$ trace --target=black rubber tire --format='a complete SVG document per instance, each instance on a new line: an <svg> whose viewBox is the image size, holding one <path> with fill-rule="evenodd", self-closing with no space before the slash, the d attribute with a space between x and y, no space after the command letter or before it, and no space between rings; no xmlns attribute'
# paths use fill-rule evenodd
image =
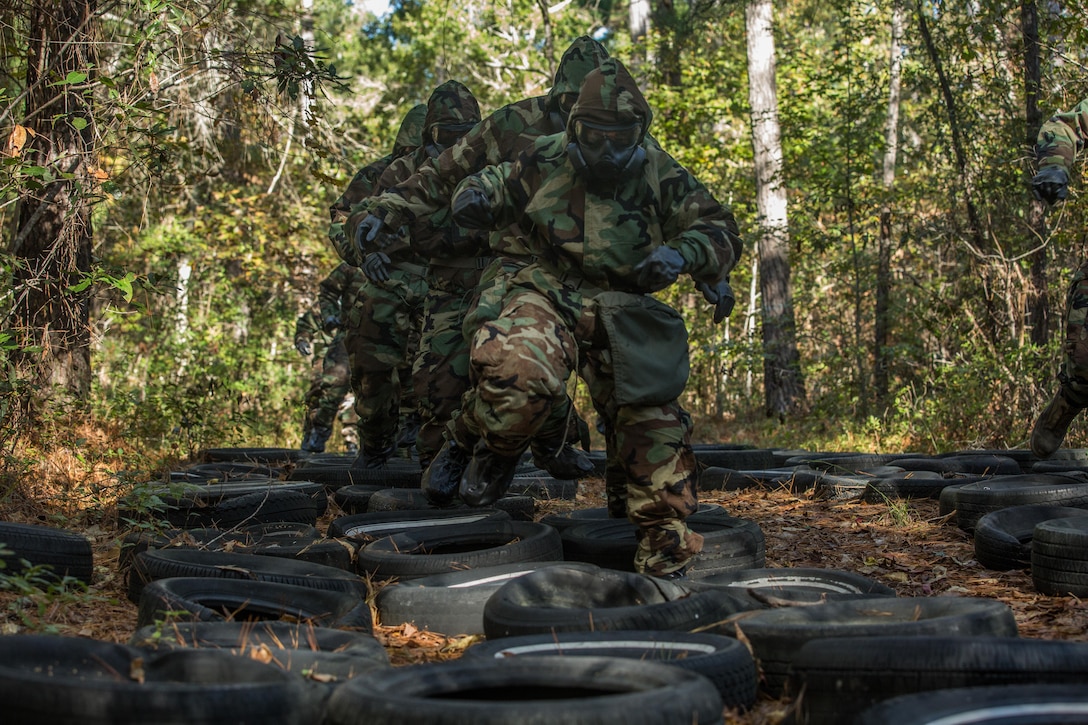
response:
<svg viewBox="0 0 1088 725"><path fill-rule="evenodd" d="M338 628L373 633L370 606L359 595L276 582L198 577L177 577L149 582L142 591L137 612L137 626L147 626L162 621L259 621L280 620L309 622L315 626Z"/></svg>
<svg viewBox="0 0 1088 725"><path fill-rule="evenodd" d="M614 632L562 632L505 638L472 646L464 651L461 661L474 661L480 659L505 660L512 657L539 656L587 656L631 658L646 661L661 662L693 671L710 679L714 684L727 708L748 708L755 702L757 691L757 675L755 663L749 650L738 640L719 634L637 630Z"/></svg>
<svg viewBox="0 0 1088 725"><path fill-rule="evenodd" d="M9 522L0 522L0 541L11 553L2 557L5 574L20 574L27 570L27 564L32 567L43 567L41 574L43 578L53 580L71 577L90 584L94 574L92 544L88 538L77 532L47 526Z"/></svg>
<svg viewBox="0 0 1088 725"><path fill-rule="evenodd" d="M1034 587L1038 592L1058 596L1070 595L1080 597L1088 596L1088 510L1085 517L1054 519L1038 523L1034 529L1031 554L1031 574Z"/></svg>
<svg viewBox="0 0 1088 725"><path fill-rule="evenodd" d="M966 532L972 532L979 519L987 513L1012 506L1038 504L1045 504L1088 508L1088 478L1083 474L1025 474L1014 476L1003 476L966 485L958 489L956 496L957 514L957 525Z"/></svg>
<svg viewBox="0 0 1088 725"><path fill-rule="evenodd" d="M123 524L128 520L138 521L150 519L164 521L177 528L191 528L214 527L214 513L217 505L232 498L257 493L265 493L273 491L296 491L305 493L312 498L318 517L327 509L327 493L321 485L303 481L285 482L268 479L264 481L249 480L230 483L192 484L167 484L155 483L142 486L138 498L154 495L160 499L165 507L164 512L136 508L131 498L122 500L118 505L118 519Z"/></svg>
<svg viewBox="0 0 1088 725"><path fill-rule="evenodd" d="M118 556L118 569L123 572L127 571L140 553L152 549L182 548L208 550L220 550L226 546L232 547L251 544L255 540L252 536L242 531L225 531L212 527L185 529L169 529L157 532L139 530L130 532L123 537Z"/></svg>
<svg viewBox="0 0 1088 725"><path fill-rule="evenodd" d="M617 658L519 657L508 661L448 662L387 670L353 680L337 688L328 704L329 725L386 725L410 723L433 725L536 725L546 723L575 723L582 725L712 724L722 722L722 700L710 680L687 670L659 663Z"/></svg>
<svg viewBox="0 0 1088 725"><path fill-rule="evenodd" d="M827 453L809 453L793 456L785 460L784 466L804 466L838 475L864 473L875 467L888 466L890 461L907 458L915 454L903 453L895 453L883 454L871 453L829 452Z"/></svg>
<svg viewBox="0 0 1088 725"><path fill-rule="evenodd" d="M222 649L243 657L265 661L308 680L332 686L362 674L390 666L388 655L383 645L370 634L287 622L244 622L205 621L201 622L175 622L161 627L156 625L139 627L129 640L130 645L158 651L170 651L182 649Z"/></svg>
<svg viewBox="0 0 1088 725"><path fill-rule="evenodd" d="M413 529L499 520L506 521L512 520L508 513L493 508L436 509L419 511L400 511L357 514L334 519L330 524L327 532L329 537L344 538L362 544L396 533Z"/></svg>
<svg viewBox="0 0 1088 725"><path fill-rule="evenodd" d="M798 493L810 490L821 480L830 474L805 467L797 466L782 468L739 470L715 467L707 468L699 472L699 490L745 490L755 488L774 490L781 490Z"/></svg>
<svg viewBox="0 0 1088 725"><path fill-rule="evenodd" d="M742 470L771 468L775 466L772 450L747 447L732 447L727 445L709 444L694 444L692 448L697 462L703 466Z"/></svg>
<svg viewBox="0 0 1088 725"><path fill-rule="evenodd" d="M368 505L368 513L395 511L418 511L442 508L464 509L471 508L462 504L451 507L437 507L432 504L421 489L391 488L377 491L370 498ZM513 520L530 521L536 506L532 497L527 495L507 494L495 501L490 507L508 512Z"/></svg>
<svg viewBox="0 0 1088 725"><path fill-rule="evenodd" d="M576 509L568 512L547 515L541 518L540 522L551 526L561 532L567 528L587 521L611 519L606 506ZM731 518L727 511L722 505L705 503L699 503L696 513L692 517L707 518L719 517Z"/></svg>
<svg viewBox="0 0 1088 725"><path fill-rule="evenodd" d="M578 489L578 484L576 480L563 480L552 477L543 470L536 473L515 474L506 495L525 495L537 500L575 500Z"/></svg>
<svg viewBox="0 0 1088 725"><path fill-rule="evenodd" d="M977 725L1088 725L1088 693L1082 684L1074 685L1008 685L946 689L900 696L886 700L864 711L852 722L856 725L922 725L959 723Z"/></svg>
<svg viewBox="0 0 1088 725"><path fill-rule="evenodd" d="M490 521L478 523L408 530L378 539L360 547L356 556L356 568L360 574L377 580L408 579L448 572L520 562L562 561L562 545L558 532L544 524L516 521Z"/></svg>
<svg viewBox="0 0 1088 725"><path fill-rule="evenodd" d="M448 635L483 635L483 611L488 599L506 582L528 573L552 566L561 566L589 571L597 570L596 565L568 562L520 562L511 564L483 567L416 578L408 581L391 583L381 588L373 600L379 621L384 625L394 626L408 622L419 628Z"/></svg>
<svg viewBox="0 0 1088 725"><path fill-rule="evenodd" d="M811 725L830 725L847 722L862 711L883 700L901 695L954 688L1004 684L1082 684L1088 676L1088 645L1082 642L1024 639L1013 637L951 637L950 636L860 637L845 646L840 638L812 639L802 646L792 661L787 692L805 692L801 702L801 720Z"/></svg>
<svg viewBox="0 0 1088 725"><path fill-rule="evenodd" d="M278 479L283 476L284 470L282 466L275 466L263 463L243 462L217 462L196 464L184 469L188 472L196 474L204 478L209 482L216 479L220 482L243 480L250 478L265 479Z"/></svg>
<svg viewBox="0 0 1088 725"><path fill-rule="evenodd" d="M350 464L346 466L328 465L304 465L297 468L287 475L288 480L319 482L331 490L344 485L378 485L384 488L396 488L419 489L422 470L418 461L394 457L382 466L375 468L353 468Z"/></svg>
<svg viewBox="0 0 1088 725"><path fill-rule="evenodd" d="M975 558L984 567L998 571L1031 568L1032 543L1035 526L1044 521L1060 518L1088 517L1088 510L1077 508L1042 504L1036 505L1014 506L987 513L978 520L973 533Z"/></svg>
<svg viewBox="0 0 1088 725"><path fill-rule="evenodd" d="M663 630L672 631L712 631L734 614L758 606L748 598L719 589L694 591L666 580L603 568L592 572L557 566L530 573L506 583L488 599L484 611L484 629L488 640L511 636L569 631Z"/></svg>
<svg viewBox="0 0 1088 725"><path fill-rule="evenodd" d="M370 498L379 491L385 490L385 487L369 484L354 484L341 487L333 491L331 495L332 499L346 515L363 513L367 512Z"/></svg>
<svg viewBox="0 0 1088 725"><path fill-rule="evenodd" d="M957 523L958 507L958 493L960 488L968 484L956 482L948 485L941 492L938 498L938 509L940 517L948 517L948 522L953 524Z"/></svg>
<svg viewBox="0 0 1088 725"><path fill-rule="evenodd" d="M837 600L873 597L896 597L895 590L881 583L851 572L828 569L787 567L749 569L725 572L691 582L689 586L694 589L702 589L708 587L725 587L743 591L755 600L767 606L780 606L794 604L814 604Z"/></svg>
<svg viewBox="0 0 1088 725"><path fill-rule="evenodd" d="M1023 472L1019 463L1011 457L984 453L973 454L959 453L959 454L939 456L915 456L888 461L888 465L900 467L907 471L923 471L954 474L969 474L990 476L1003 475L1017 475Z"/></svg>
<svg viewBox="0 0 1088 725"><path fill-rule="evenodd" d="M969 480L945 477L938 473L925 471L919 471L913 474L901 474L893 476L876 478L868 481L862 494L862 501L868 503L883 503L900 499L911 499L915 498L938 499L945 488L951 485L967 483L976 480L974 476Z"/></svg>
<svg viewBox="0 0 1088 725"><path fill-rule="evenodd" d="M762 567L765 562L765 538L756 522L736 517L706 517L692 516L687 519L688 527L704 537L703 549L693 562L687 572L688 577L696 580L724 571ZM620 571L633 571L636 548L636 526L625 519L589 520L565 529L562 534L564 560L585 562Z"/></svg>
<svg viewBox="0 0 1088 725"><path fill-rule="evenodd" d="M232 725L249 724L304 725L321 717L299 677L255 660L243 660L223 652L194 650L157 654L138 648L83 638L46 635L11 635L0 638L0 697L4 698L5 721L10 723L52 725Z"/></svg>
<svg viewBox="0 0 1088 725"><path fill-rule="evenodd" d="M139 602L142 589L152 581L175 577L200 577L273 582L346 593L365 598L368 593L366 582L354 574L338 568L289 559L259 555L185 549L158 549L145 551L139 554L129 572L128 598L135 603Z"/></svg>
<svg viewBox="0 0 1088 725"><path fill-rule="evenodd" d="M228 499L217 504L212 514L213 525L222 529L227 529L249 525L279 522L287 522L314 525L319 517L314 501L308 494L298 491L280 491L274 490L253 493Z"/></svg>
<svg viewBox="0 0 1088 725"><path fill-rule="evenodd" d="M304 457L305 453L298 449L273 447L224 447L220 448L205 448L196 457L198 461L206 463L235 461L262 464L283 464L297 461Z"/></svg>
<svg viewBox="0 0 1088 725"><path fill-rule="evenodd" d="M978 635L1017 636L1017 625L1012 612L1007 605L996 600L960 597L887 597L836 601L816 606L786 607L760 610L730 625L734 633L749 642L761 669L763 690L773 698L781 696L792 659L806 641L824 637L854 637L939 634L949 636Z"/></svg>

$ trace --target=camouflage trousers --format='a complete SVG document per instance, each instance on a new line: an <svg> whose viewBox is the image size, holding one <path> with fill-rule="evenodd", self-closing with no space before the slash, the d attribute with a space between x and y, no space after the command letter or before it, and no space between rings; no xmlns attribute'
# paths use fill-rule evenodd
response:
<svg viewBox="0 0 1088 725"><path fill-rule="evenodd" d="M703 538L689 528L684 520L697 509L696 461L691 446L691 421L675 399L660 405L617 405L611 354L592 302L585 303L571 326L549 298L534 290L513 287L505 294L501 312L495 320L484 322L472 338L470 355L472 388L465 396L462 415L469 429L478 433L492 452L507 456L520 454L548 419L555 402L566 398L566 382L575 369L586 383L596 411L604 418L609 444L609 460L616 466L612 488L619 492L614 480L622 470L627 517L636 525L638 544L634 562L636 571L660 575L683 568L702 548Z"/></svg>
<svg viewBox="0 0 1088 725"><path fill-rule="evenodd" d="M421 276L394 269L388 282L381 284L365 283L359 296L364 301L351 310L348 316L346 339L350 363L352 389L356 394L355 410L360 420L359 427L363 450L380 451L395 445L401 418L415 411L417 402L412 391L411 366L418 347L424 301L428 287Z"/></svg>
<svg viewBox="0 0 1088 725"><path fill-rule="evenodd" d="M353 402L350 383L349 359L343 335L337 335L322 356L314 355L311 366L311 384L304 398L306 413L303 426L303 437L304 441L313 425L332 429L337 418L341 419L343 437L346 443L358 444L358 435L356 426L358 419L350 405L344 402L350 398Z"/></svg>
<svg viewBox="0 0 1088 725"><path fill-rule="evenodd" d="M1088 407L1088 262L1084 262L1075 273L1067 293L1065 316L1065 333L1059 379L1064 392L1071 402L1082 407Z"/></svg>

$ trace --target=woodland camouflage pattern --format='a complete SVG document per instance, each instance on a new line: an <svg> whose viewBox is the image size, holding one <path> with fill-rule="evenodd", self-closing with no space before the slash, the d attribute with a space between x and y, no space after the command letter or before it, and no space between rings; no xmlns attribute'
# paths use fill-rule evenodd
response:
<svg viewBox="0 0 1088 725"><path fill-rule="evenodd" d="M1065 338L1063 344L1063 356L1058 379L1069 401L1080 407L1088 407L1088 262L1084 262L1076 272L1068 290L1066 303ZM1072 179L1075 156L1088 138L1088 99L1084 99L1069 112L1055 114L1043 124L1037 137L1036 152L1040 169L1049 166L1061 166Z"/></svg>
<svg viewBox="0 0 1088 725"><path fill-rule="evenodd" d="M450 221L448 213L417 220L406 230L413 240L410 244L379 237L368 251L383 251L390 256L389 280L379 283L367 280L363 287L366 300L357 320L358 344L352 346L352 369L360 387L356 400L364 452L388 450L395 443L401 410L417 410L422 400L414 394L406 399L400 394L412 381L407 374L420 347L420 332L424 327L424 305L429 289L426 273L428 260L420 252L433 253L449 241L461 239L460 235L448 231ZM480 122L479 106L469 89L457 81L448 81L435 89L428 101L423 138L428 139L433 128L440 125L457 125ZM379 191L395 186L410 177L431 154L425 142L411 153L396 160L381 175L375 190ZM345 226L351 240L365 212L352 215ZM421 415L434 413L429 402L419 411ZM424 391L430 387L428 380L416 383ZM431 450L428 438L420 451ZM480 246L476 240L468 244L474 250Z"/></svg>
<svg viewBox="0 0 1088 725"><path fill-rule="evenodd" d="M461 434L480 435L490 450L501 456L519 455L547 416L553 401L565 395L566 381L575 368L587 384L596 410L606 420L609 454L625 474L626 515L638 526L639 544L634 565L638 571L660 575L683 568L702 547L702 537L690 530L683 520L696 509L696 465L690 443L691 421L675 399L659 405L620 406L616 404L611 351L599 320L597 296L608 289L639 293L634 267L656 247L666 243L684 256L686 273L712 285L729 274L742 250L734 216L676 161L648 140L642 142L648 159L641 169L608 188L590 188L568 159L566 132L539 138L513 162L492 166L466 179L459 188L475 187L487 194L499 225L514 224L531 234L493 236L494 251L509 258L510 262L480 300L480 327L472 340L471 357L474 390L467 395L458 430L457 445L468 447ZM580 117L638 118L647 130L652 114L633 79L619 62L609 58L587 76L568 124Z"/></svg>
<svg viewBox="0 0 1088 725"><path fill-rule="evenodd" d="M415 370L423 375L415 391L423 407L420 412L435 421L448 418L460 405L460 398L468 384L468 340L475 331L477 321L466 317L475 300L461 294L471 286L486 286L497 271L497 264L482 272L466 264L469 255L479 259L490 254L486 244L479 250L471 248L479 237L452 243L452 252L427 246L416 224L443 225L453 190L462 179L490 165L512 160L532 145L536 138L562 132L566 121L558 111L558 99L566 93L576 97L585 75L609 55L601 44L587 35L573 41L560 60L552 87L547 94L512 103L491 114L441 155L420 165L412 176L383 191L363 205L391 228L406 226L414 231L405 238L424 255L430 257L431 273L428 279L435 299L429 299L423 335L430 338L422 346ZM566 430L575 420L572 403L566 397L556 403L541 434L544 438L578 439ZM441 443L431 424L420 431L420 457ZM453 257L461 257L462 280L451 280L436 260L443 258L448 270ZM514 225L493 233L517 238L522 232ZM445 369L450 376L445 383L425 371ZM453 324L462 326L464 333L451 331Z"/></svg>

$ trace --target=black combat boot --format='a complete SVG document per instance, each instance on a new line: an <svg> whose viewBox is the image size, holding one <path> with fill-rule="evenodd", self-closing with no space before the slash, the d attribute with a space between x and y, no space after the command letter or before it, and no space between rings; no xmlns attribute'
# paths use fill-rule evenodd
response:
<svg viewBox="0 0 1088 725"><path fill-rule="evenodd" d="M471 461L460 483L459 491L461 499L470 506L486 506L492 504L506 493L512 481L521 457L520 455L510 456L502 456L492 452L481 441L475 447Z"/></svg>
<svg viewBox="0 0 1088 725"><path fill-rule="evenodd" d="M452 441L446 441L424 471L421 478L421 487L428 501L437 506L449 505L457 495L462 477L469 464L471 456L468 451Z"/></svg>
<svg viewBox="0 0 1088 725"><path fill-rule="evenodd" d="M319 453L324 452L326 443L332 433L332 428L315 425L310 428L309 432L301 446L301 450L314 453Z"/></svg>
<svg viewBox="0 0 1088 725"><path fill-rule="evenodd" d="M1030 442L1030 448L1037 457L1045 459L1052 455L1061 445L1072 422L1083 407L1074 404L1065 396L1064 391L1060 390L1044 409L1037 420L1032 431Z"/></svg>
<svg viewBox="0 0 1088 725"><path fill-rule="evenodd" d="M538 467L548 472L552 477L562 480L572 480L581 478L592 474L594 470L593 464L585 454L570 444L557 441L535 440L531 447L534 464Z"/></svg>

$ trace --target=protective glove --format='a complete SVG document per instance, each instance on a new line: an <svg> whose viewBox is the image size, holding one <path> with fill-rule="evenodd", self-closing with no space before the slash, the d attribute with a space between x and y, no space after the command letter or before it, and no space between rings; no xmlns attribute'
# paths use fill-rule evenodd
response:
<svg viewBox="0 0 1088 725"><path fill-rule="evenodd" d="M355 238L355 244L357 249L363 254L367 253L368 244L372 243L383 229L384 225L381 219L374 215L370 214L363 218L359 223L356 229Z"/></svg>
<svg viewBox="0 0 1088 725"><path fill-rule="evenodd" d="M1037 199L1045 201L1052 205L1067 198L1068 193L1069 175L1063 167L1056 165L1043 167L1032 179L1031 182L1033 195Z"/></svg>
<svg viewBox="0 0 1088 725"><path fill-rule="evenodd" d="M331 333L336 329L340 327L341 323L340 318L335 315L329 315L324 318L322 328L324 333Z"/></svg>
<svg viewBox="0 0 1088 725"><path fill-rule="evenodd" d="M715 306L713 318L714 323L718 324L730 315L735 305L735 296L728 280L721 280L714 287L704 282L697 282L696 287L702 294L706 301Z"/></svg>
<svg viewBox="0 0 1088 725"><path fill-rule="evenodd" d="M686 263L679 251L665 245L656 248L642 261L634 269L637 287L652 293L665 288L675 282L684 269Z"/></svg>
<svg viewBox="0 0 1088 725"><path fill-rule="evenodd" d="M460 226L471 229L485 229L490 228L494 221L490 199L482 190L470 186L461 190L454 198L452 202L452 212L453 220Z"/></svg>
<svg viewBox="0 0 1088 725"><path fill-rule="evenodd" d="M390 257L383 252L372 252L366 255L362 269L366 277L372 282L381 283L388 281L390 277L388 266L391 262Z"/></svg>
<svg viewBox="0 0 1088 725"><path fill-rule="evenodd" d="M294 345L297 351L304 356L308 356L312 353L312 349L310 341L304 338L297 338Z"/></svg>

